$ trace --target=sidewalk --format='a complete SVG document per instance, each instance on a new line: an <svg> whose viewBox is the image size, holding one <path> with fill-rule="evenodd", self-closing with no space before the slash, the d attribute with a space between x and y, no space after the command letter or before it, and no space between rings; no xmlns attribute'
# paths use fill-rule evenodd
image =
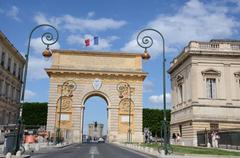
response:
<svg viewBox="0 0 240 158"><path fill-rule="evenodd" d="M47 149L52 150L50 149L64 148L75 144L61 144L55 145L55 144L39 143L35 143L33 144L23 144L25 148L25 152L23 156L21 157L26 158L30 157L30 156L33 152L37 152L41 150L45 150ZM4 158L7 156L3 154L4 147L3 143L1 146L0 144L0 158ZM11 157L14 158L14 156Z"/></svg>
<svg viewBox="0 0 240 158"><path fill-rule="evenodd" d="M175 154L169 155L164 155L164 153L160 153L152 148L140 146L140 145L133 144L129 144L113 143L123 148L132 150L136 151L150 155L155 156L161 158L239 158L239 156L235 156L221 155L208 155L200 154L202 155L196 154L184 154L180 155L179 153L179 155Z"/></svg>

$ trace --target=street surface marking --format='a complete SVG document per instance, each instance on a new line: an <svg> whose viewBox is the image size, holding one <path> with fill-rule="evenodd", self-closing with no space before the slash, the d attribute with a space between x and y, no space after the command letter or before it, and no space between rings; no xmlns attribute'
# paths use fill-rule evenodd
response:
<svg viewBox="0 0 240 158"><path fill-rule="evenodd" d="M91 147L89 151L90 156L91 154L91 158L94 158L94 155L98 155L99 153L97 146L91 146Z"/></svg>

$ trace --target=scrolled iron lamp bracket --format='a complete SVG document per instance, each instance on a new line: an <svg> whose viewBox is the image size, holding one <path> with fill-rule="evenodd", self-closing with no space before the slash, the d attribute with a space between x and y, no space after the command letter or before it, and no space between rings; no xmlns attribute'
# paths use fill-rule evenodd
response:
<svg viewBox="0 0 240 158"><path fill-rule="evenodd" d="M32 35L38 28L47 27L51 29L55 32L55 37L54 34L51 32L46 32L42 34L41 39L42 42L45 46L46 44L46 50L44 50L42 54L45 58L49 58L52 56L52 52L50 51L49 46L54 44L58 41L59 37L59 34L56 28L53 26L49 24L42 24L33 28L29 34L27 51L25 55L25 61L26 59L24 70L24 74L22 82L21 100L21 104L19 107L19 114L17 122L18 127L15 129L18 129L17 132L16 142L14 151L15 153L20 149L22 136L22 106L24 102L25 92L27 75L28 67L29 55L30 51L30 47L31 43Z"/></svg>
<svg viewBox="0 0 240 158"><path fill-rule="evenodd" d="M152 32L156 33L161 37L162 41L162 51L163 59L162 63L163 73L163 100L164 118L163 122L164 126L164 148L165 154L166 156L168 152L167 145L168 142L167 137L167 129L166 124L167 126L166 113L166 76L165 78L166 74L165 65L166 60L165 55L165 40L163 35L158 30L150 28L146 28L148 29L143 29L142 32L141 30L137 36L136 41L137 39L137 43L140 47L144 48L144 52L142 56L143 59L149 59L150 57L150 56L147 50L149 48L153 45L154 41L152 37L148 35L145 35L143 34L145 33L149 31ZM144 36L142 38L142 35L144 35Z"/></svg>

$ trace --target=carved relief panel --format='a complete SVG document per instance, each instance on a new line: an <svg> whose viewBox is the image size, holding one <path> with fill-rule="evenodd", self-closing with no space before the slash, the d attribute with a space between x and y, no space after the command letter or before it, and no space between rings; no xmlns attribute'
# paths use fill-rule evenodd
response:
<svg viewBox="0 0 240 158"><path fill-rule="evenodd" d="M57 103L57 113L56 124L57 126L55 127L58 127L59 119L60 109L61 107L61 127L66 128L71 128L72 124L72 119L71 121L72 115L72 101L71 97L65 96L63 96L62 99L60 98Z"/></svg>
<svg viewBox="0 0 240 158"><path fill-rule="evenodd" d="M125 98L121 100L119 104L119 133L128 133L129 127L129 120L130 122L130 127L131 133L133 133L134 125L134 105L133 101L127 98ZM130 119L129 117L130 115Z"/></svg>

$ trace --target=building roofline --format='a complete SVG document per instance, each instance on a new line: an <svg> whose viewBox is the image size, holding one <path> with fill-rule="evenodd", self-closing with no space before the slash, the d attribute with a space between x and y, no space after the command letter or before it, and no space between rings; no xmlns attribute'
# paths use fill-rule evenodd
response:
<svg viewBox="0 0 240 158"><path fill-rule="evenodd" d="M192 55L207 55L224 56L228 55L229 56L240 56L240 40L214 39L208 42L196 41L190 41L187 46L185 46L181 52L171 61L171 65L169 69L168 68L168 73L170 73L180 64L187 58Z"/></svg>
<svg viewBox="0 0 240 158"><path fill-rule="evenodd" d="M140 53L134 53L122 52L118 52L102 51L93 51L77 50L71 50L57 49L53 49L52 52L55 53L69 53L78 54L80 53L86 55L90 55L95 54L93 55L98 55L103 56L101 55L108 56L141 56L142 58L142 54Z"/></svg>
<svg viewBox="0 0 240 158"><path fill-rule="evenodd" d="M20 59L20 61L21 59L23 63L25 63L25 59L21 54L9 40L5 34L0 30L0 38L4 40L3 41L7 47L13 51L14 52L16 52L16 54Z"/></svg>

